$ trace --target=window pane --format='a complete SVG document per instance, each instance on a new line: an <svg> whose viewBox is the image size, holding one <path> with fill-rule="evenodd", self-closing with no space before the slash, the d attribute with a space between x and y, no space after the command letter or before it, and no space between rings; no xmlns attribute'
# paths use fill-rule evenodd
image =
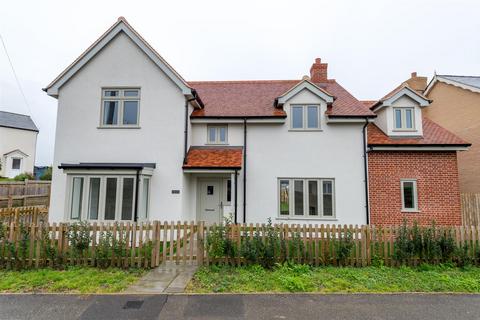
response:
<svg viewBox="0 0 480 320"><path fill-rule="evenodd" d="M333 188L332 181L323 181L323 215L326 216L333 216Z"/></svg>
<svg viewBox="0 0 480 320"><path fill-rule="evenodd" d="M82 207L83 184L83 178L81 177L75 177L73 178L72 189L71 211L71 219L80 219Z"/></svg>
<svg viewBox="0 0 480 320"><path fill-rule="evenodd" d="M105 220L115 220L116 207L117 187L117 178L107 178L106 181L106 185L105 206Z"/></svg>
<svg viewBox="0 0 480 320"><path fill-rule="evenodd" d="M308 181L308 187L309 207L309 215L318 215L318 182L316 181Z"/></svg>
<svg viewBox="0 0 480 320"><path fill-rule="evenodd" d="M295 129L299 129L303 128L303 107L292 107L292 128Z"/></svg>
<svg viewBox="0 0 480 320"><path fill-rule="evenodd" d="M226 127L220 127L219 130L219 141L223 143L227 142L226 141Z"/></svg>
<svg viewBox="0 0 480 320"><path fill-rule="evenodd" d="M227 182L227 187L226 198L227 202L231 202L231 194L232 192L231 179L228 179Z"/></svg>
<svg viewBox="0 0 480 320"><path fill-rule="evenodd" d="M400 109L395 109L395 128L402 128L402 117L401 115L402 113Z"/></svg>
<svg viewBox="0 0 480 320"><path fill-rule="evenodd" d="M406 128L410 128L409 129L413 128L413 118L412 109L407 109L405 110L406 116Z"/></svg>
<svg viewBox="0 0 480 320"><path fill-rule="evenodd" d="M93 220L97 220L98 218L99 206L100 184L100 178L90 178L89 203L88 207L89 209L89 219Z"/></svg>
<svg viewBox="0 0 480 320"><path fill-rule="evenodd" d="M215 143L216 141L216 128L214 127L209 127L208 132L208 139L210 143Z"/></svg>
<svg viewBox="0 0 480 320"><path fill-rule="evenodd" d="M295 180L294 183L295 194L294 201L295 199L294 210L294 214L297 215L303 215L304 213L304 200L303 195L304 197L304 192L303 188L304 184L303 180Z"/></svg>
<svg viewBox="0 0 480 320"><path fill-rule="evenodd" d="M122 220L132 220L133 203L134 193L134 178L124 178L123 181L122 205Z"/></svg>
<svg viewBox="0 0 480 320"><path fill-rule="evenodd" d="M404 208L409 209L414 209L415 207L415 203L414 186L414 182L410 181L406 181L404 182L403 183L403 198Z"/></svg>
<svg viewBox="0 0 480 320"><path fill-rule="evenodd" d="M279 196L280 202L280 215L289 215L289 181L287 180L280 180L280 192Z"/></svg>
<svg viewBox="0 0 480 320"><path fill-rule="evenodd" d="M207 185L207 195L214 195L214 186L209 185L208 187Z"/></svg>
<svg viewBox="0 0 480 320"><path fill-rule="evenodd" d="M20 169L21 165L21 159L17 158L13 158L15 159L12 159L12 169Z"/></svg>
<svg viewBox="0 0 480 320"><path fill-rule="evenodd" d="M319 127L318 122L318 107L316 106L309 106L307 110L308 110L307 124L308 128L317 128Z"/></svg>
<svg viewBox="0 0 480 320"><path fill-rule="evenodd" d="M137 124L138 106L138 101L124 101L123 120L123 124Z"/></svg>
<svg viewBox="0 0 480 320"><path fill-rule="evenodd" d="M104 107L103 124L108 125L116 125L118 122L118 102L116 101L104 101Z"/></svg>
<svg viewBox="0 0 480 320"><path fill-rule="evenodd" d="M138 95L138 90L125 90L124 92L124 96L127 97L137 97Z"/></svg>
<svg viewBox="0 0 480 320"><path fill-rule="evenodd" d="M114 97L118 96L118 91L116 90L105 90L104 92L104 96L107 97Z"/></svg>
<svg viewBox="0 0 480 320"><path fill-rule="evenodd" d="M143 181L143 187L141 199L141 209L140 213L143 218L146 219L148 218L148 213L149 197L149 193L150 179L146 178L144 178Z"/></svg>

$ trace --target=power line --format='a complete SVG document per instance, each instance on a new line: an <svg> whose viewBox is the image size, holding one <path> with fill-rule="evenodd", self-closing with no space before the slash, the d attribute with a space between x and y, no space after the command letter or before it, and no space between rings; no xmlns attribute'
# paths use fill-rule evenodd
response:
<svg viewBox="0 0 480 320"><path fill-rule="evenodd" d="M0 39L1 41L6 55L11 68L19 90L23 98L25 104L31 116L33 116L33 114L29 105L25 94L21 85L14 67L11 59L8 53L7 47L1 34L0 35Z"/></svg>

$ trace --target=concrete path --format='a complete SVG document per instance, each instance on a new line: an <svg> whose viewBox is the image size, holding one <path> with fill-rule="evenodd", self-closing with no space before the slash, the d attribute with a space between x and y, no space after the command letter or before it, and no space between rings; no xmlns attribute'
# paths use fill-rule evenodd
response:
<svg viewBox="0 0 480 320"><path fill-rule="evenodd" d="M341 319L358 320L387 320L391 319L400 320L461 320L480 319L480 295L416 294L396 294L380 295L366 294L354 295L289 294L215 295L162 295L0 295L0 319L33 319L37 320L74 319L102 320L107 319L140 319L144 320L165 319L304 319L320 319L337 320Z"/></svg>
<svg viewBox="0 0 480 320"><path fill-rule="evenodd" d="M138 281L124 291L129 294L147 294L170 293L180 293L184 292L186 286L193 276L198 267L196 265L180 264L176 264L168 261L163 263L158 267L150 271Z"/></svg>

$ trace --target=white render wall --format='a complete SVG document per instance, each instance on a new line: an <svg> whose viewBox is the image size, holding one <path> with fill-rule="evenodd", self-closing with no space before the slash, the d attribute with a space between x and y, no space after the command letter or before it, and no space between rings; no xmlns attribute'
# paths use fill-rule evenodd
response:
<svg viewBox="0 0 480 320"><path fill-rule="evenodd" d="M62 163L95 162L151 162L156 164L151 181L150 206L150 219L175 220L182 218L182 207L186 205L181 197L189 197L189 189L183 188L187 180L183 178L182 164L183 160L185 99L179 88L122 32L59 90L57 123L50 216L50 220L57 221L65 219L66 185L66 174L57 168ZM101 87L121 87L124 86L141 88L139 129L97 129L100 123ZM179 189L181 194L171 194L172 189Z"/></svg>
<svg viewBox="0 0 480 320"><path fill-rule="evenodd" d="M22 157L21 172L33 173L35 161L36 151L37 132L33 131L10 128L0 127L0 157L1 165L0 176L9 176L9 168L11 168L11 162L12 160L10 156L4 157L4 154L17 149L18 149L29 156L25 158ZM19 157L16 153L13 157Z"/></svg>

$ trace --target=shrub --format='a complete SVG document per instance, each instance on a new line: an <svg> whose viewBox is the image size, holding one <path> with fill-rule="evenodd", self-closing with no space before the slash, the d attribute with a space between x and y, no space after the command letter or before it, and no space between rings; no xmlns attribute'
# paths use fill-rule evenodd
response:
<svg viewBox="0 0 480 320"><path fill-rule="evenodd" d="M68 232L68 237L72 251L73 257L78 258L84 257L85 252L89 247L91 238L90 236L90 232L88 223L84 221L75 223L69 225Z"/></svg>
<svg viewBox="0 0 480 320"><path fill-rule="evenodd" d="M16 181L34 180L35 180L35 176L31 173L23 173L14 177L13 180Z"/></svg>

